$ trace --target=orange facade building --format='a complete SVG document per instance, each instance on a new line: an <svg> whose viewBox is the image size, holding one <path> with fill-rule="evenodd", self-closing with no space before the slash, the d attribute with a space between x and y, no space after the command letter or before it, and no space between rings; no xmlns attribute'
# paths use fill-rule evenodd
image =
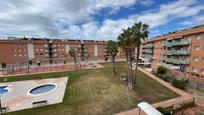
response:
<svg viewBox="0 0 204 115"><path fill-rule="evenodd" d="M143 44L143 56L147 58L151 59L152 64L151 65L152 68L156 68L159 66L164 66L170 69L174 69L185 73L189 79L189 80L194 87L198 87L198 85L200 89L204 89L204 29L204 25L194 27L174 32L170 32L167 34L152 38L153 39L146 40Z"/></svg>
<svg viewBox="0 0 204 115"><path fill-rule="evenodd" d="M61 63L68 62L72 61L72 58L68 55L68 51L71 49L75 50L76 54L77 52L77 57L80 58L80 50L83 44L84 49L87 50L87 56L88 54L90 60L104 60L107 55L107 51L106 47L107 43L106 41L84 40L83 41L79 40L73 40L55 39L51 39L31 38L9 38L5 40L0 40L0 63L13 64L22 64L29 63L29 62L34 64L37 63ZM117 57L124 57L124 52L120 49L119 53L120 52Z"/></svg>

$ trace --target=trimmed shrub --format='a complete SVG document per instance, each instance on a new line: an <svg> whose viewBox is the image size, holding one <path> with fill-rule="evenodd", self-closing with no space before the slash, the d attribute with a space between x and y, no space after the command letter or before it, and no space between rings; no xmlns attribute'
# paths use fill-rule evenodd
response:
<svg viewBox="0 0 204 115"><path fill-rule="evenodd" d="M159 111L164 115L172 115L171 110L172 112L172 110L161 108L163 107L158 107L157 110Z"/></svg>
<svg viewBox="0 0 204 115"><path fill-rule="evenodd" d="M186 85L185 81L181 80L178 80L174 78L172 82L172 84L173 86L182 90L185 90Z"/></svg>
<svg viewBox="0 0 204 115"><path fill-rule="evenodd" d="M161 66L160 65L157 69L157 74L166 74L167 70L165 67Z"/></svg>
<svg viewBox="0 0 204 115"><path fill-rule="evenodd" d="M157 72L157 77L158 77L163 80L167 82L170 82L171 81L171 77L167 76L169 75L158 74Z"/></svg>
<svg viewBox="0 0 204 115"><path fill-rule="evenodd" d="M2 62L1 64L2 70L6 68L7 64L6 66L6 63Z"/></svg>

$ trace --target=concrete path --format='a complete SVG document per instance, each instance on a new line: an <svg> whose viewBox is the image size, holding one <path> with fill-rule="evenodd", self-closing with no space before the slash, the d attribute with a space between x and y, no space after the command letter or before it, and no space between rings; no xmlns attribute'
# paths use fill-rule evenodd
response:
<svg viewBox="0 0 204 115"><path fill-rule="evenodd" d="M157 77L141 68L138 68L138 69L146 74L150 77L166 87L170 89L180 95L181 96L173 99L168 100L153 104L153 105L155 108L160 107L164 107L164 108L168 107L172 107L172 104L175 109L177 107L184 103L191 102L194 100L194 97L191 95L181 90L174 87L170 84ZM116 115L139 115L139 109L137 108L130 110L115 114ZM144 113L140 113L140 115L145 115Z"/></svg>

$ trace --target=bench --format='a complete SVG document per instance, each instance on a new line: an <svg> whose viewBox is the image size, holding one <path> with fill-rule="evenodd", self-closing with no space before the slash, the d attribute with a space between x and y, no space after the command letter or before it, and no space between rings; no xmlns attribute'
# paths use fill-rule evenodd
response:
<svg viewBox="0 0 204 115"><path fill-rule="evenodd" d="M7 107L1 107L0 110L1 108L0 113L3 114L1 113L6 113L9 109L8 105Z"/></svg>
<svg viewBox="0 0 204 115"><path fill-rule="evenodd" d="M47 100L42 100L44 101L39 101L31 103L33 104L33 107L39 107L47 105Z"/></svg>

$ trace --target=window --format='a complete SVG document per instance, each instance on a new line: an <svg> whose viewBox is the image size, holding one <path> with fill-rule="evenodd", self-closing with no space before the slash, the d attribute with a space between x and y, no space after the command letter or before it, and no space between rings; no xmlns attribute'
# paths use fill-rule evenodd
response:
<svg viewBox="0 0 204 115"><path fill-rule="evenodd" d="M200 51L200 46L195 46L194 49L196 51Z"/></svg>
<svg viewBox="0 0 204 115"><path fill-rule="evenodd" d="M193 57L193 61L195 62L199 62L199 58L197 57Z"/></svg>
<svg viewBox="0 0 204 115"><path fill-rule="evenodd" d="M196 35L196 40L200 40L202 37L201 35Z"/></svg>
<svg viewBox="0 0 204 115"><path fill-rule="evenodd" d="M198 70L196 67L192 67L192 71L195 72L199 71Z"/></svg>
<svg viewBox="0 0 204 115"><path fill-rule="evenodd" d="M44 47L48 47L48 44L44 44Z"/></svg>
<svg viewBox="0 0 204 115"><path fill-rule="evenodd" d="M204 69L201 69L201 74L204 74Z"/></svg>

